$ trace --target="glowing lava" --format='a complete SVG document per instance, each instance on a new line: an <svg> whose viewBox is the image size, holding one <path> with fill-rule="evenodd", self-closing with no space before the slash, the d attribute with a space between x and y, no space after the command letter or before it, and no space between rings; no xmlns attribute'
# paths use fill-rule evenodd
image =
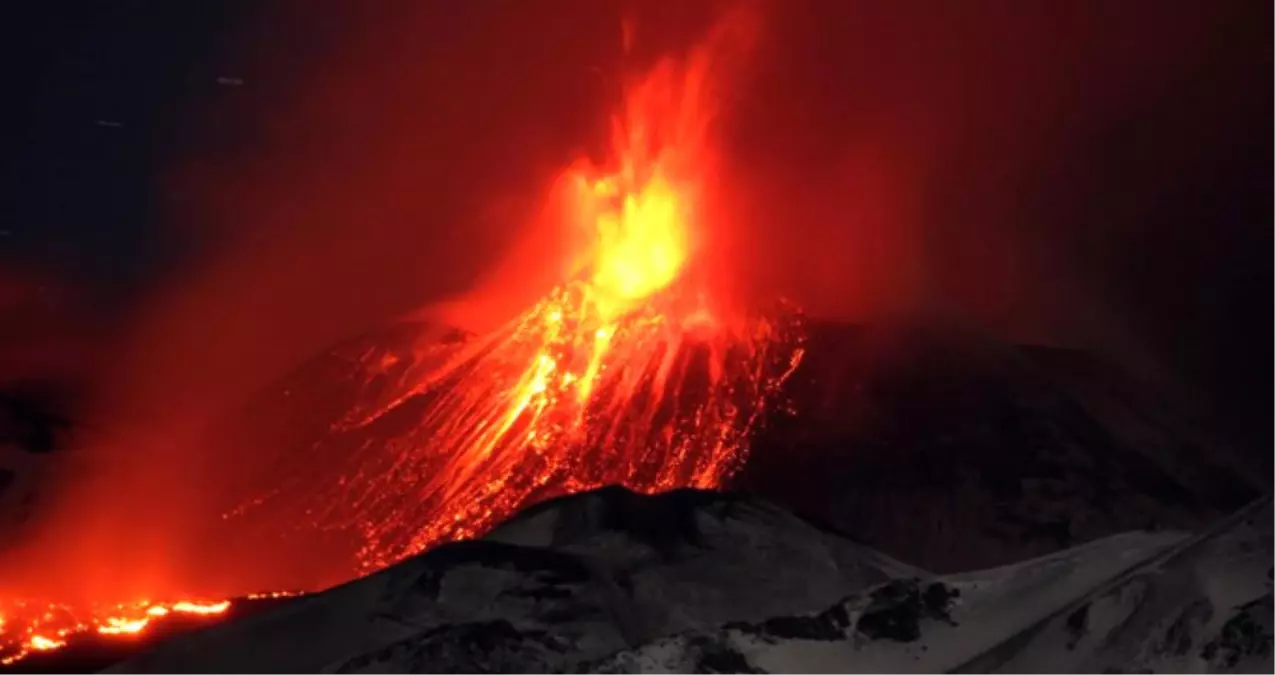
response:
<svg viewBox="0 0 1275 675"><path fill-rule="evenodd" d="M373 570L444 542L479 536L533 501L616 483L642 492L719 487L746 459L749 439L803 355L801 314L786 307L755 314L726 313L710 294L700 262L710 251L704 200L716 175L710 133L715 113L711 74L752 27L732 16L683 60L665 59L625 89L624 104L612 124L612 164L602 170L582 160L559 183L569 191L570 216L583 234L574 276L494 333L456 345L422 344L410 355L373 347L359 358L363 396L312 451L324 464L299 472L294 461L280 467L248 509L290 521L356 545L359 570ZM355 449L335 453L331 447L341 439Z"/></svg>
<svg viewBox="0 0 1275 675"><path fill-rule="evenodd" d="M781 388L803 357L801 313L785 306L757 313L732 313L713 298L699 262L711 252L704 198L715 175L710 131L714 117L712 77L723 51L736 48L750 27L731 17L683 60L666 59L625 89L624 105L612 124L612 164L601 170L584 161L568 170L560 186L570 192L568 215L583 233L573 275L544 298L494 333L465 341L421 343L410 354L374 347L359 358L358 401L330 428L302 464L294 456L261 476L254 495L225 518L226 531L241 539L254 522L264 538L252 551L276 550L282 536L330 542L321 558L329 568L291 585L315 589L388 565L440 543L479 536L529 504L551 497L617 483L642 492L718 487L746 460L750 435L781 399ZM226 611L227 604L140 604L87 612L67 612L61 620L22 617L18 654L54 648L70 634L90 630L113 636L133 635L170 613L213 614Z"/></svg>
<svg viewBox="0 0 1275 675"><path fill-rule="evenodd" d="M87 608L41 602L8 601L2 604L4 621L0 621L0 665L10 665L36 652L54 651L67 645L68 640L79 634L94 633L107 638L134 635L140 633L154 622L170 615L216 616L224 613L232 606L229 601L206 603L184 601L169 605L146 602Z"/></svg>

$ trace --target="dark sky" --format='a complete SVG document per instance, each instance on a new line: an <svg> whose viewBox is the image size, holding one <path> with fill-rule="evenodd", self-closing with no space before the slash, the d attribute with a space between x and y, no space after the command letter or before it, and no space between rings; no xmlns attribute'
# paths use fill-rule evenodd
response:
<svg viewBox="0 0 1275 675"><path fill-rule="evenodd" d="M169 158L166 150L188 104L215 85L207 69L217 62L222 39L236 18L225 3L204 3L183 7L157 2L61 1L12 3L5 7L7 108L4 188L5 254L20 260L56 266L57 270L116 290L152 281L170 259L176 243L165 237L156 207L155 178Z"/></svg>
<svg viewBox="0 0 1275 675"><path fill-rule="evenodd" d="M15 314L41 287L64 303L48 334L29 330L41 344L122 344L132 369L183 370L191 389L206 388L227 371L277 372L327 344L413 307L465 289L518 244L509 224L532 210L548 176L582 151L594 151L617 88L620 4L596 1L375 2L203 2L50 0L4 4L6 120L0 204L0 308L37 323L44 313ZM763 3L767 30L723 122L724 153L739 194L734 255L755 286L792 295L816 313L859 319L919 311L956 314L1012 338L1075 344L1175 375L1193 393L1269 432L1272 389L1271 3L1267 2L796 1ZM709 14L701 1L643 3L638 33L652 53L686 46Z"/></svg>

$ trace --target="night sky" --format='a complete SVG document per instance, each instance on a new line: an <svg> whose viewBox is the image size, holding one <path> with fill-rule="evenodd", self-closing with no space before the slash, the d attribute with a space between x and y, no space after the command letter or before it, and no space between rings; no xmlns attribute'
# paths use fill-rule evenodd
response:
<svg viewBox="0 0 1275 675"><path fill-rule="evenodd" d="M517 252L508 223L533 207L545 177L581 152L595 151L621 65L618 24L624 7L608 2L201 2L53 0L4 4L6 104L0 198L0 304L5 350L26 355L23 340L90 352L95 374L115 350L153 355L160 371L185 367L191 388L253 385L213 381L240 363L266 378L342 337L474 285L495 260ZM742 196L736 257L757 286L790 294L816 313L856 320L916 311L958 315L1007 338L1073 344L1170 378L1235 423L1269 436L1272 401L1272 19L1270 2L828 2L768 2L766 38L746 72L724 122L725 153ZM638 23L652 53L682 45L709 13L700 3L644 3ZM57 295L58 312L30 309Z"/></svg>
<svg viewBox="0 0 1275 675"><path fill-rule="evenodd" d="M4 187L5 193L6 255L19 262L53 266L55 272L112 291L139 291L174 263L183 243L166 236L157 205L156 178L171 155L167 152L190 105L217 85L207 70L217 59L220 41L237 18L226 3L205 3L183 7L151 2L85 2L14 3L5 7L6 43L11 53L5 64L8 95Z"/></svg>

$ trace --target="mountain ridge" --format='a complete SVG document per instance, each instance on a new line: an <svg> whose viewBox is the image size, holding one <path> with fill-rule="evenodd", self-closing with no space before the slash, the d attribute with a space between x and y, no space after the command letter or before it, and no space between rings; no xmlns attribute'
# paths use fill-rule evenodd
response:
<svg viewBox="0 0 1275 675"><path fill-rule="evenodd" d="M314 671L327 672L902 672L916 671L1035 672L1100 669L1118 673L1148 667L1246 673L1270 663L1270 621L1246 618L1270 598L1271 502L1267 495L1203 533L1130 532L1016 564L957 575L934 575L865 549L758 499L688 491L650 496L609 487L554 500L514 517L483 539L446 545L382 571L248 619L175 638L146 654L113 667L110 672ZM693 524L652 542L647 522L673 515Z"/></svg>

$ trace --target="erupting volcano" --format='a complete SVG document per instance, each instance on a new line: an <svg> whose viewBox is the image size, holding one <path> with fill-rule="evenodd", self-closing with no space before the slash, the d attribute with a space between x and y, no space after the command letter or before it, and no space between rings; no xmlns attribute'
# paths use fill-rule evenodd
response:
<svg viewBox="0 0 1275 675"><path fill-rule="evenodd" d="M783 405L781 386L803 359L802 315L784 304L764 312L738 312L713 294L712 240L703 203L714 173L715 74L723 50L737 48L751 27L733 16L683 59L666 58L624 88L623 105L613 119L611 157L604 168L583 160L566 171L558 186L568 196L566 214L581 241L568 278L532 307L489 335L420 342L408 349L368 348L351 364L360 398L327 427L309 458L281 457L279 465L256 471L215 526L227 534L212 541L243 540L249 530L264 550L289 537L323 542L324 564L286 587L315 589L378 569L443 542L479 536L515 512L545 498L617 483L642 492L719 487L747 457L749 439L767 411ZM0 603L10 622L0 629L0 657L55 647L74 631L94 630L105 635L136 633L158 616L202 605L109 600L110 611L69 608L30 620ZM244 590L227 588L224 597Z"/></svg>
<svg viewBox="0 0 1275 675"><path fill-rule="evenodd" d="M748 437L803 356L800 313L781 304L775 311L742 315L728 312L713 297L703 256L711 255L701 203L713 170L714 68L723 50L737 47L750 27L736 18L721 24L684 60L666 59L625 88L624 105L612 121L612 164L603 170L582 159L558 183L580 243L570 277L524 313L486 336L446 341L431 338L403 352L373 346L357 357L360 398L324 435L309 467L299 470L289 457L253 489L254 498L230 518L252 521L252 511L268 514L264 530L274 532L279 513L291 513L302 528L326 533L339 553L357 541L359 571L376 569L443 542L477 536L531 502L614 483L647 493L680 487L718 487L747 456ZM358 445L334 454L333 438L347 433Z"/></svg>

